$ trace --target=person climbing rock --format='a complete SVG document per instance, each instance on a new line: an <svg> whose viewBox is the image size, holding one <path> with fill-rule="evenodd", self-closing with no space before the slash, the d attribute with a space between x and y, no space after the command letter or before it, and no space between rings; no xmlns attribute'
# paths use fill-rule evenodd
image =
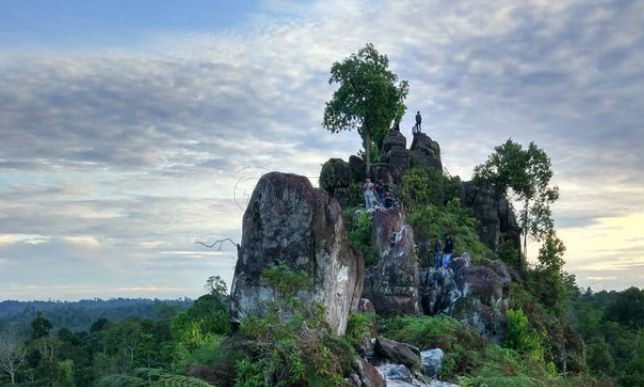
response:
<svg viewBox="0 0 644 387"><path fill-rule="evenodd" d="M421 115L419 111L417 111L417 113L415 117L415 121L416 123L414 127L413 133L421 133L421 125L422 119Z"/></svg>
<svg viewBox="0 0 644 387"><path fill-rule="evenodd" d="M368 211L373 209L376 205L375 186L368 177L363 186L363 193L365 201L365 207Z"/></svg>
<svg viewBox="0 0 644 387"><path fill-rule="evenodd" d="M435 238L434 249L434 267L438 269L441 265L442 251L442 246L440 241L439 238Z"/></svg>
<svg viewBox="0 0 644 387"><path fill-rule="evenodd" d="M446 268L449 264L453 253L454 245L450 235L449 233L445 235L445 244L443 257L442 262L442 266Z"/></svg>

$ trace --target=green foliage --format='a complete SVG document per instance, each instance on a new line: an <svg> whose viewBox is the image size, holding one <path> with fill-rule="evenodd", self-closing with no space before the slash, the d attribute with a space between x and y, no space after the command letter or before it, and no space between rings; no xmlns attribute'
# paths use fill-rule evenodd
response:
<svg viewBox="0 0 644 387"><path fill-rule="evenodd" d="M639 298L644 292L636 288L631 288L618 292L614 291L593 293L590 289L577 297L574 307L574 314L577 329L582 335L587 344L587 362L590 369L595 375L605 375L615 378L619 386L637 386L644 385L644 323L638 319L640 311Z"/></svg>
<svg viewBox="0 0 644 387"><path fill-rule="evenodd" d="M504 195L510 191L514 194L515 199L523 206L519 220L520 225L524 232L524 246L525 246L528 235L536 240L540 240L547 236L553 229L550 205L558 199L558 187L550 187L550 181L553 175L550 160L546 153L532 141L526 150L519 144L508 139L505 143L495 148L495 152L489 156L488 160L475 168L474 181L480 184L487 182L494 184L498 192Z"/></svg>
<svg viewBox="0 0 644 387"><path fill-rule="evenodd" d="M351 228L348 234L348 241L351 246L362 253L365 261L365 265L368 266L375 264L379 258L377 249L371 246L371 233L369 217L366 211L361 211L356 213L355 214Z"/></svg>
<svg viewBox="0 0 644 387"><path fill-rule="evenodd" d="M49 331L54 327L50 321L43 317L42 313L38 313L36 317L32 320L31 324L32 334L31 333L32 340L38 339L45 336L49 335Z"/></svg>
<svg viewBox="0 0 644 387"><path fill-rule="evenodd" d="M486 340L473 330L464 326L456 320L442 315L433 317L427 316L397 316L380 322L382 332L386 337L422 348L441 348L445 353L441 376L447 378L453 378L458 374L470 372L480 364L481 358L480 352L484 350L486 345Z"/></svg>
<svg viewBox="0 0 644 387"><path fill-rule="evenodd" d="M401 119L406 109L404 102L408 92L408 85L407 81L398 82L398 76L388 69L389 63L386 55L381 55L370 42L364 47L341 62L336 62L332 65L329 83L336 83L340 86L334 93L330 101L326 102L324 111L323 126L333 133L345 130L357 130L362 138L365 150L374 149L372 142L376 145L375 152L382 146L382 142L391 124Z"/></svg>
<svg viewBox="0 0 644 387"><path fill-rule="evenodd" d="M187 376L170 374L160 369L143 368L139 368L132 371L132 375L119 374L102 376L98 382L98 387L188 387L209 387L213 385L197 378Z"/></svg>
<svg viewBox="0 0 644 387"><path fill-rule="evenodd" d="M517 350L518 352L528 354L530 359L536 361L540 361L544 359L544 349L542 345L540 336L529 327L527 318L521 309L511 309L506 312L507 324L507 332L505 341L505 345L510 348Z"/></svg>
<svg viewBox="0 0 644 387"><path fill-rule="evenodd" d="M257 386L264 385L287 386L307 385L316 386L333 386L341 384L344 371L349 369L354 353L350 343L345 339L336 337L329 329L325 319L324 308L318 304L305 304L296 302L297 292L310 288L310 281L304 271L293 271L284 265L280 264L262 271L262 276L273 289L280 300L280 306L274 303L267 308L267 313L262 317L251 316L243 320L240 331L251 347L247 355L236 362L235 369L235 386Z"/></svg>
<svg viewBox="0 0 644 387"><path fill-rule="evenodd" d="M442 238L445 233L450 233L454 242L455 248L455 254L459 255L465 252L469 253L473 259L486 257L490 257L494 255L479 239L477 231L477 220L473 217L468 209L462 207L458 199L452 199L443 207L429 204L408 212L407 219L413 227L415 233L427 235L429 239Z"/></svg>
<svg viewBox="0 0 644 387"><path fill-rule="evenodd" d="M444 201L444 178L442 172L432 168L413 168L406 171L402 177L401 192L400 198L405 205L407 209L412 210L431 204L442 206Z"/></svg>
<svg viewBox="0 0 644 387"><path fill-rule="evenodd" d="M280 262L278 264L263 270L261 276L274 291L276 295L287 305L291 303L296 295L301 290L309 290L312 286L312 282L308 275L305 271L301 270L296 271L291 269L286 265Z"/></svg>
<svg viewBox="0 0 644 387"><path fill-rule="evenodd" d="M224 280L218 275L216 276L211 276L208 278L204 287L208 294L218 297L222 302L227 297L228 291L227 286Z"/></svg>
<svg viewBox="0 0 644 387"><path fill-rule="evenodd" d="M348 320L345 338L348 342L352 344L354 348L357 348L367 340L374 335L375 319L375 314L371 313L366 313L356 312L351 314Z"/></svg>

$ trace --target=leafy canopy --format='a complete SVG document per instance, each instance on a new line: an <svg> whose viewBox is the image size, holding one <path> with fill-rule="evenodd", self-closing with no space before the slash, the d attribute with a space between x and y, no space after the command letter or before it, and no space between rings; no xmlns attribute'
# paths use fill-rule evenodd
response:
<svg viewBox="0 0 644 387"><path fill-rule="evenodd" d="M332 99L326 103L323 121L323 126L333 133L345 130L357 129L363 140L363 144L367 153L371 147L368 141L373 141L379 148L392 122L399 122L406 109L404 101L408 93L409 86L407 81L398 82L398 76L388 69L389 62L386 55L381 55L372 44L367 45L341 62L335 62L332 66L329 84L338 83L339 87L334 93Z"/></svg>

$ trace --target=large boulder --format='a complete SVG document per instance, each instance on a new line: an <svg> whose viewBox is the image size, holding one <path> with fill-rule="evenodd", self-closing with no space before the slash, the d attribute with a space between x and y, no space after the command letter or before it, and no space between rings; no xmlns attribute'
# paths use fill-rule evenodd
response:
<svg viewBox="0 0 644 387"><path fill-rule="evenodd" d="M358 182L361 183L365 181L366 177L366 165L365 161L361 158L352 154L349 158L349 164L354 182Z"/></svg>
<svg viewBox="0 0 644 387"><path fill-rule="evenodd" d="M375 345L375 353L380 358L395 363L400 363L412 369L418 368L420 365L421 358L419 349L408 344L399 342L382 337L377 337Z"/></svg>
<svg viewBox="0 0 644 387"><path fill-rule="evenodd" d="M368 269L365 274L364 297L370 299L379 314L420 314L419 293L419 265L415 247L414 236L412 227L406 223L403 209L399 205L389 209L379 208L373 212L371 222L371 246L379 252L380 258L375 266Z"/></svg>
<svg viewBox="0 0 644 387"><path fill-rule="evenodd" d="M348 244L339 204L324 191L313 187L306 177L290 174L273 172L263 176L257 184L243 217L243 232L231 290L230 311L232 321L238 321L249 315L262 315L265 311L266 302L274 299L274 293L267 285L261 275L263 270L281 261L291 269L305 271L313 281L313 289L299 292L298 297L307 303L318 302L325 306L327 322L337 334L344 334L349 313L356 309L362 292L364 263L361 255Z"/></svg>
<svg viewBox="0 0 644 387"><path fill-rule="evenodd" d="M505 333L505 312L508 306L508 296L511 279L509 272L503 262L497 261L484 260L480 265L470 265L468 257L456 257L447 268L426 268L422 270L421 301L424 313L431 315L442 313L451 316L474 329L495 343L501 341Z"/></svg>
<svg viewBox="0 0 644 387"><path fill-rule="evenodd" d="M442 172L442 164L439 144L424 133L414 133L414 137L410 149L411 156L414 161L420 165L435 168Z"/></svg>

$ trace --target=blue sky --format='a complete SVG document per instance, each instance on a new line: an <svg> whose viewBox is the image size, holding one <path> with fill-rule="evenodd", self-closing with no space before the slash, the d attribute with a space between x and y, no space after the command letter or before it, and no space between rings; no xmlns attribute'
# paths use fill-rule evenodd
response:
<svg viewBox="0 0 644 387"><path fill-rule="evenodd" d="M304 174L316 182L321 163L331 157L348 157L361 147L356 133L329 134L321 126L322 109L334 89L327 84L330 66L371 41L390 58L392 69L410 82L409 112L422 111L427 132L442 145L443 163L449 172L468 180L473 167L508 137L525 144L533 140L550 154L561 196L553 211L557 227L568 248L566 270L576 274L580 284L604 290L644 285L644 182L640 176L644 165L644 71L644 3L635 1L566 0L557 2L500 0L495 2L377 1L295 1L270 0L258 2L46 1L3 2L0 26L0 299L70 299L118 296L175 297L200 295L205 278L216 273L230 280L236 256L232 245L215 252L194 244L195 239L240 238L243 205L257 178L268 169ZM409 136L413 113L401 124Z"/></svg>

